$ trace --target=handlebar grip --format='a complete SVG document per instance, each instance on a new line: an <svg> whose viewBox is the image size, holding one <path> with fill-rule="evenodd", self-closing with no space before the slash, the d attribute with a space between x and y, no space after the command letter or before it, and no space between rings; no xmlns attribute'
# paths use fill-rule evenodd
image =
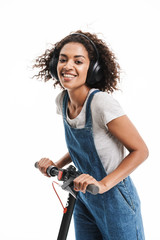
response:
<svg viewBox="0 0 160 240"><path fill-rule="evenodd" d="M97 195L99 192L99 187L93 184L89 184L91 185L88 185L86 191L94 195Z"/></svg>
<svg viewBox="0 0 160 240"><path fill-rule="evenodd" d="M46 171L47 173L50 177L54 177L54 176L58 175L58 168L55 167L51 165L51 166L48 167ZM38 168L39 163L37 162L34 164L35 168Z"/></svg>
<svg viewBox="0 0 160 240"><path fill-rule="evenodd" d="M35 168L38 168L38 164L40 163L37 162L34 164Z"/></svg>
<svg viewBox="0 0 160 240"><path fill-rule="evenodd" d="M52 165L48 167L47 170L47 174L51 177L57 176L59 171L58 172L58 168L54 166L52 166Z"/></svg>

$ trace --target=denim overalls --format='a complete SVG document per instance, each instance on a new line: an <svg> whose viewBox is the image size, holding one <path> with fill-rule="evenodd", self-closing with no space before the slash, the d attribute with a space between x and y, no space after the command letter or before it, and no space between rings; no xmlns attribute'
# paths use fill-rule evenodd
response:
<svg viewBox="0 0 160 240"><path fill-rule="evenodd" d="M140 209L140 202L135 188L129 176L104 194L93 195L87 192L84 194L79 191L74 211L74 217L76 240L145 240L144 235ZM104 169L95 147L92 128L92 119L90 106L93 96L100 90L96 90L90 94L86 106L86 120L85 127L80 129L71 127L68 123L66 117L68 98L68 93L66 92L63 101L63 116L65 131L65 136L68 149L73 162L80 172L88 174L94 177L98 181L102 180L107 174Z"/></svg>

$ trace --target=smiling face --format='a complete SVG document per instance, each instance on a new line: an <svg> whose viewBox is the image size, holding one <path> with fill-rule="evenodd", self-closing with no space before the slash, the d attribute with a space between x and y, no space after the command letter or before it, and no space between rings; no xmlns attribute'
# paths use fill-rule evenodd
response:
<svg viewBox="0 0 160 240"><path fill-rule="evenodd" d="M62 47L62 48L59 55L59 61L58 59L57 69L58 77L62 85L65 89L71 90L85 85L88 70L90 62L86 48L80 43L75 42L71 42L66 44Z"/></svg>

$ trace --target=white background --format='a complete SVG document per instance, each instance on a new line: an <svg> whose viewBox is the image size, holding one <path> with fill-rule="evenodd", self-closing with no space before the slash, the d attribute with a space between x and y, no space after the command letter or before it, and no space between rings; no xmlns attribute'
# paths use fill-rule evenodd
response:
<svg viewBox="0 0 160 240"><path fill-rule="evenodd" d="M0 7L0 42L0 74L0 146L1 150L0 175L0 240L33 240L56 239L62 215L62 209L52 189L51 183L52 179L46 178L34 167L34 163L43 157L48 157L55 161L59 159L66 151L63 128L61 117L56 115L55 98L61 89L54 89L52 80L46 83L30 78L34 73L31 69L34 59L50 47L50 43L55 43L71 32L79 29L96 33L110 45L117 57L122 69L122 82L120 86L122 90L114 95L121 104L127 114L137 128L150 149L150 157L132 175L141 198L146 240L160 240L159 228L160 202L159 186L160 180L159 138L160 130L159 123L160 119L159 108L160 96L159 92L160 72L159 67L160 45L159 25L160 21L160 8L158 0L107 0L91 1L83 0L79 1L71 0L60 1L48 0L43 1L35 0L1 0ZM74 228L72 222L68 238L70 240L74 240ZM68 194L63 192L59 189L64 205Z"/></svg>

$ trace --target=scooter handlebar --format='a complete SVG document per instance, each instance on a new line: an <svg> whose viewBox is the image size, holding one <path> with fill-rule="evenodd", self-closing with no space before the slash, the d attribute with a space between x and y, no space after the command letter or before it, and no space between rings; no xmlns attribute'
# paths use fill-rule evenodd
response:
<svg viewBox="0 0 160 240"><path fill-rule="evenodd" d="M57 176L58 176L59 172L58 168L57 168L54 166L49 166L47 169L47 174L52 177ZM87 187L86 191L94 195L98 194L99 193L99 189L98 186L97 186L93 184L89 184ZM36 168L38 168L38 162L36 162L35 165Z"/></svg>

